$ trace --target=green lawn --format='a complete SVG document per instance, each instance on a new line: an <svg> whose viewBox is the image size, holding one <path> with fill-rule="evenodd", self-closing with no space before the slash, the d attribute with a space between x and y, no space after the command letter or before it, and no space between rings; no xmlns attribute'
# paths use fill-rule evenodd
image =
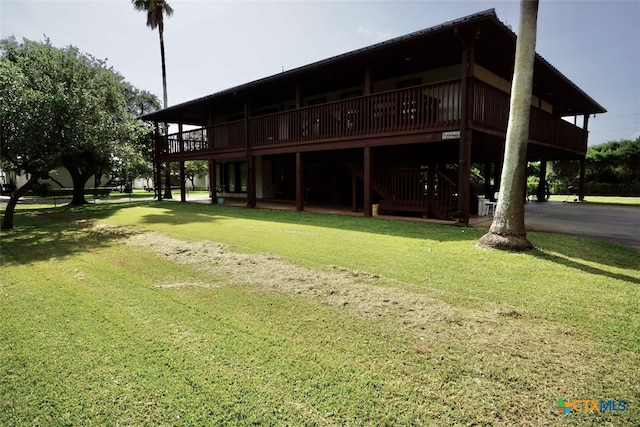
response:
<svg viewBox="0 0 640 427"><path fill-rule="evenodd" d="M628 196L598 196L586 195L584 201L584 202L588 203L607 204L630 205L635 206L640 206L640 197ZM574 195L552 195L549 200L562 201L571 201L577 197Z"/></svg>
<svg viewBox="0 0 640 427"><path fill-rule="evenodd" d="M259 210L212 205L140 202L81 207L18 210L15 231L2 233L0 295L0 425L570 425L640 425L640 386L637 380L640 363L640 253L630 248L567 236L529 233L537 250L518 254L481 250L474 245L484 230L384 219ZM553 407L559 399L626 400L626 411L574 413L564 417Z"/></svg>

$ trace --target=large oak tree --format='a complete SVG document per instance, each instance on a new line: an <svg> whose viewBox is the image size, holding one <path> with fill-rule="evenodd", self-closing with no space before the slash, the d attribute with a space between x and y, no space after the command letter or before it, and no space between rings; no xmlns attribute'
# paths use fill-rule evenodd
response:
<svg viewBox="0 0 640 427"><path fill-rule="evenodd" d="M69 171L74 183L74 203L84 203L84 187L89 177L110 166L116 147L134 142L141 131L139 123L127 109L126 85L122 77L106 66L104 62L70 47L61 49L53 47L49 41L37 42L26 40L19 44L14 38L0 40L0 158L3 168L28 177L27 183L13 191L2 222L2 229L13 229L13 213L18 200L41 178L47 177L53 169L64 165Z"/></svg>

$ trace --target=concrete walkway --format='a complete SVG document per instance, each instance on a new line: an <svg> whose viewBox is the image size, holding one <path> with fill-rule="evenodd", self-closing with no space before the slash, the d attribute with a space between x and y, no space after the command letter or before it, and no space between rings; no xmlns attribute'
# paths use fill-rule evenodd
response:
<svg viewBox="0 0 640 427"><path fill-rule="evenodd" d="M538 231L558 233L581 236L627 245L640 250L640 207L630 206L552 201L544 203L530 202L525 205L525 224L527 231ZM473 226L479 226L490 227L492 217L478 217L478 221ZM487 218L483 221L479 220Z"/></svg>

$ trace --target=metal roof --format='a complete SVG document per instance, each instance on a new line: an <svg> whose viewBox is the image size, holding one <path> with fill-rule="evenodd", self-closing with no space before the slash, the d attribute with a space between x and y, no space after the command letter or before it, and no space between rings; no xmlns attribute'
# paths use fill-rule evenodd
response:
<svg viewBox="0 0 640 427"><path fill-rule="evenodd" d="M483 11L362 48L358 49L250 82L236 86L199 98L172 106L140 117L144 120L188 123L191 121L195 124L201 122L190 116L189 111L205 109L215 101L230 96L242 95L252 90L270 85L282 83L330 67L353 62L372 56L388 54L403 45L420 42L441 34L454 40L453 28L471 28L477 24L496 38L492 41L501 43L502 50L492 45L485 49L487 62L500 62L507 80L511 80L511 75L506 76L506 72L512 73L516 34L498 19L494 9ZM541 56L536 53L535 74L539 74L538 79L553 87L571 98L580 108L579 114L605 113L606 110ZM437 53L444 54L444 49Z"/></svg>

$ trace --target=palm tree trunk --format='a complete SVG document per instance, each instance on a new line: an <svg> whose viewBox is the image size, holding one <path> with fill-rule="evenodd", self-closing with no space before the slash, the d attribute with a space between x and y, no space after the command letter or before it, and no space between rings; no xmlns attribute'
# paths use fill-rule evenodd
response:
<svg viewBox="0 0 640 427"><path fill-rule="evenodd" d="M163 107L164 109L168 108L168 101L167 88L166 75L165 52L164 45L163 28L163 24L161 21L158 26L160 44L161 56L162 73L163 89ZM167 165L165 179L165 184L164 199L172 199L171 184L170 168L168 162ZM168 133L168 127L166 123L164 124L165 134L166 136Z"/></svg>
<svg viewBox="0 0 640 427"><path fill-rule="evenodd" d="M167 86L166 77L166 73L165 54L163 32L163 24L161 21L158 26L160 43L161 57L162 72L163 90L163 107L165 110L168 106Z"/></svg>
<svg viewBox="0 0 640 427"><path fill-rule="evenodd" d="M511 90L510 111L506 137L505 154L502 172L500 194L493 222L488 233L483 236L478 242L480 246L515 251L532 249L533 245L526 238L524 211L526 172L526 154L529 130L529 118L531 106L537 25L538 0L521 0L519 32L517 40L514 73Z"/></svg>

